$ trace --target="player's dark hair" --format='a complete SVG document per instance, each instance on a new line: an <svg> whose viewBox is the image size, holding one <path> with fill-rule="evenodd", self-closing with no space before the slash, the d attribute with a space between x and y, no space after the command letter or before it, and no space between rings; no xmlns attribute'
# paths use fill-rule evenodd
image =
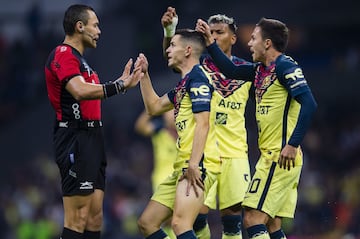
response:
<svg viewBox="0 0 360 239"><path fill-rule="evenodd" d="M278 20L265 18L261 18L259 22L255 25L261 28L262 38L265 39L269 39L272 41L274 48L280 52L285 52L286 48L287 48L289 35L289 31L286 25L282 22Z"/></svg>
<svg viewBox="0 0 360 239"><path fill-rule="evenodd" d="M180 35L185 41L189 41L197 43L197 45L202 49L198 49L203 52L206 47L205 40L203 34L197 31L190 29L177 29L175 33L175 35Z"/></svg>
<svg viewBox="0 0 360 239"><path fill-rule="evenodd" d="M237 27L236 23L234 19L223 14L217 14L209 17L207 21L208 24L212 24L223 23L228 25L230 30L236 35Z"/></svg>
<svg viewBox="0 0 360 239"><path fill-rule="evenodd" d="M87 23L89 18L89 14L88 11L92 11L95 12L93 8L89 6L80 4L74 4L69 7L66 11L64 15L63 21L63 25L64 31L66 35L73 35L75 31L75 26L78 21L82 21L86 26Z"/></svg>

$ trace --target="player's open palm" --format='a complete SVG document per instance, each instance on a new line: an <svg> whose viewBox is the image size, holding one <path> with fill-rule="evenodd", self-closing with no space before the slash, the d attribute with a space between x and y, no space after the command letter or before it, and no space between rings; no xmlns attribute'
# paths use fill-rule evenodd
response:
<svg viewBox="0 0 360 239"><path fill-rule="evenodd" d="M148 71L148 68L149 64L147 59L145 55L142 53L140 53L135 63L135 66L139 66L142 73L143 72L145 75Z"/></svg>

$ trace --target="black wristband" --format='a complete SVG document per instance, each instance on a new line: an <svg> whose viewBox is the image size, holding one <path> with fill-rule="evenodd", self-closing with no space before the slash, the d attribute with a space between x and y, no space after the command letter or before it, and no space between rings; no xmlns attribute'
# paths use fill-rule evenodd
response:
<svg viewBox="0 0 360 239"><path fill-rule="evenodd" d="M103 93L104 97L103 96L104 99L108 98L108 96L106 88L106 84L102 84L103 89Z"/></svg>
<svg viewBox="0 0 360 239"><path fill-rule="evenodd" d="M125 94L126 92L125 86L124 85L124 81L122 80L118 80L114 82L110 82L103 84L104 99L105 98L107 98L117 94L121 93Z"/></svg>
<svg viewBox="0 0 360 239"><path fill-rule="evenodd" d="M124 87L124 81L122 80L118 80L114 82L116 83L118 92L122 92L120 93L124 94L126 93L125 85Z"/></svg>
<svg viewBox="0 0 360 239"><path fill-rule="evenodd" d="M117 89L116 84L113 82L109 82L104 84L103 83L104 98L106 98L110 97L119 93Z"/></svg>

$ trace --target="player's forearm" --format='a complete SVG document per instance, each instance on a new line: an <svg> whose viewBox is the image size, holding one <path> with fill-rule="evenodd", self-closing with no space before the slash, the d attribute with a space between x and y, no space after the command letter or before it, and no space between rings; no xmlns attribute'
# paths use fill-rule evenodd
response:
<svg viewBox="0 0 360 239"><path fill-rule="evenodd" d="M163 49L163 55L166 60L168 59L167 52L166 54L166 50L170 45L171 37L165 37L164 36L162 45Z"/></svg>
<svg viewBox="0 0 360 239"><path fill-rule="evenodd" d="M310 126L313 116L317 107L317 104L313 96L310 91L307 91L297 96L296 95L296 99L301 105L300 112L299 114L297 123L292 135L291 136L288 142L288 144L293 146L296 147L300 145L307 131Z"/></svg>
<svg viewBox="0 0 360 239"><path fill-rule="evenodd" d="M197 122L196 124L193 141L191 157L190 156L189 164L199 166L199 164L201 160L204 153L205 146L208 134L209 129L209 125L208 122Z"/></svg>
<svg viewBox="0 0 360 239"><path fill-rule="evenodd" d="M150 77L148 73L146 73L140 82L140 88L145 108L148 114L153 115L155 115L159 113L157 107L159 106L159 102L160 98L156 92L155 91L151 82Z"/></svg>
<svg viewBox="0 0 360 239"><path fill-rule="evenodd" d="M255 65L250 63L250 64L235 65L229 58L220 48L215 41L214 43L207 47L208 53L210 54L216 65L225 76L232 79L241 79L247 81L253 81L255 76L255 71L254 67Z"/></svg>

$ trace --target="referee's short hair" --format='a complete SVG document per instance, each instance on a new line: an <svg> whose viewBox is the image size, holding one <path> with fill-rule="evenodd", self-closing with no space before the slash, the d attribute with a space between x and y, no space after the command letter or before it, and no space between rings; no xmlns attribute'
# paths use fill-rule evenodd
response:
<svg viewBox="0 0 360 239"><path fill-rule="evenodd" d="M86 25L88 21L89 17L89 15L88 11L92 11L95 12L95 10L91 7L86 5L80 4L75 4L73 5L69 6L64 15L63 22L63 28L66 35L73 35L75 32L75 26L78 21L82 22Z"/></svg>

